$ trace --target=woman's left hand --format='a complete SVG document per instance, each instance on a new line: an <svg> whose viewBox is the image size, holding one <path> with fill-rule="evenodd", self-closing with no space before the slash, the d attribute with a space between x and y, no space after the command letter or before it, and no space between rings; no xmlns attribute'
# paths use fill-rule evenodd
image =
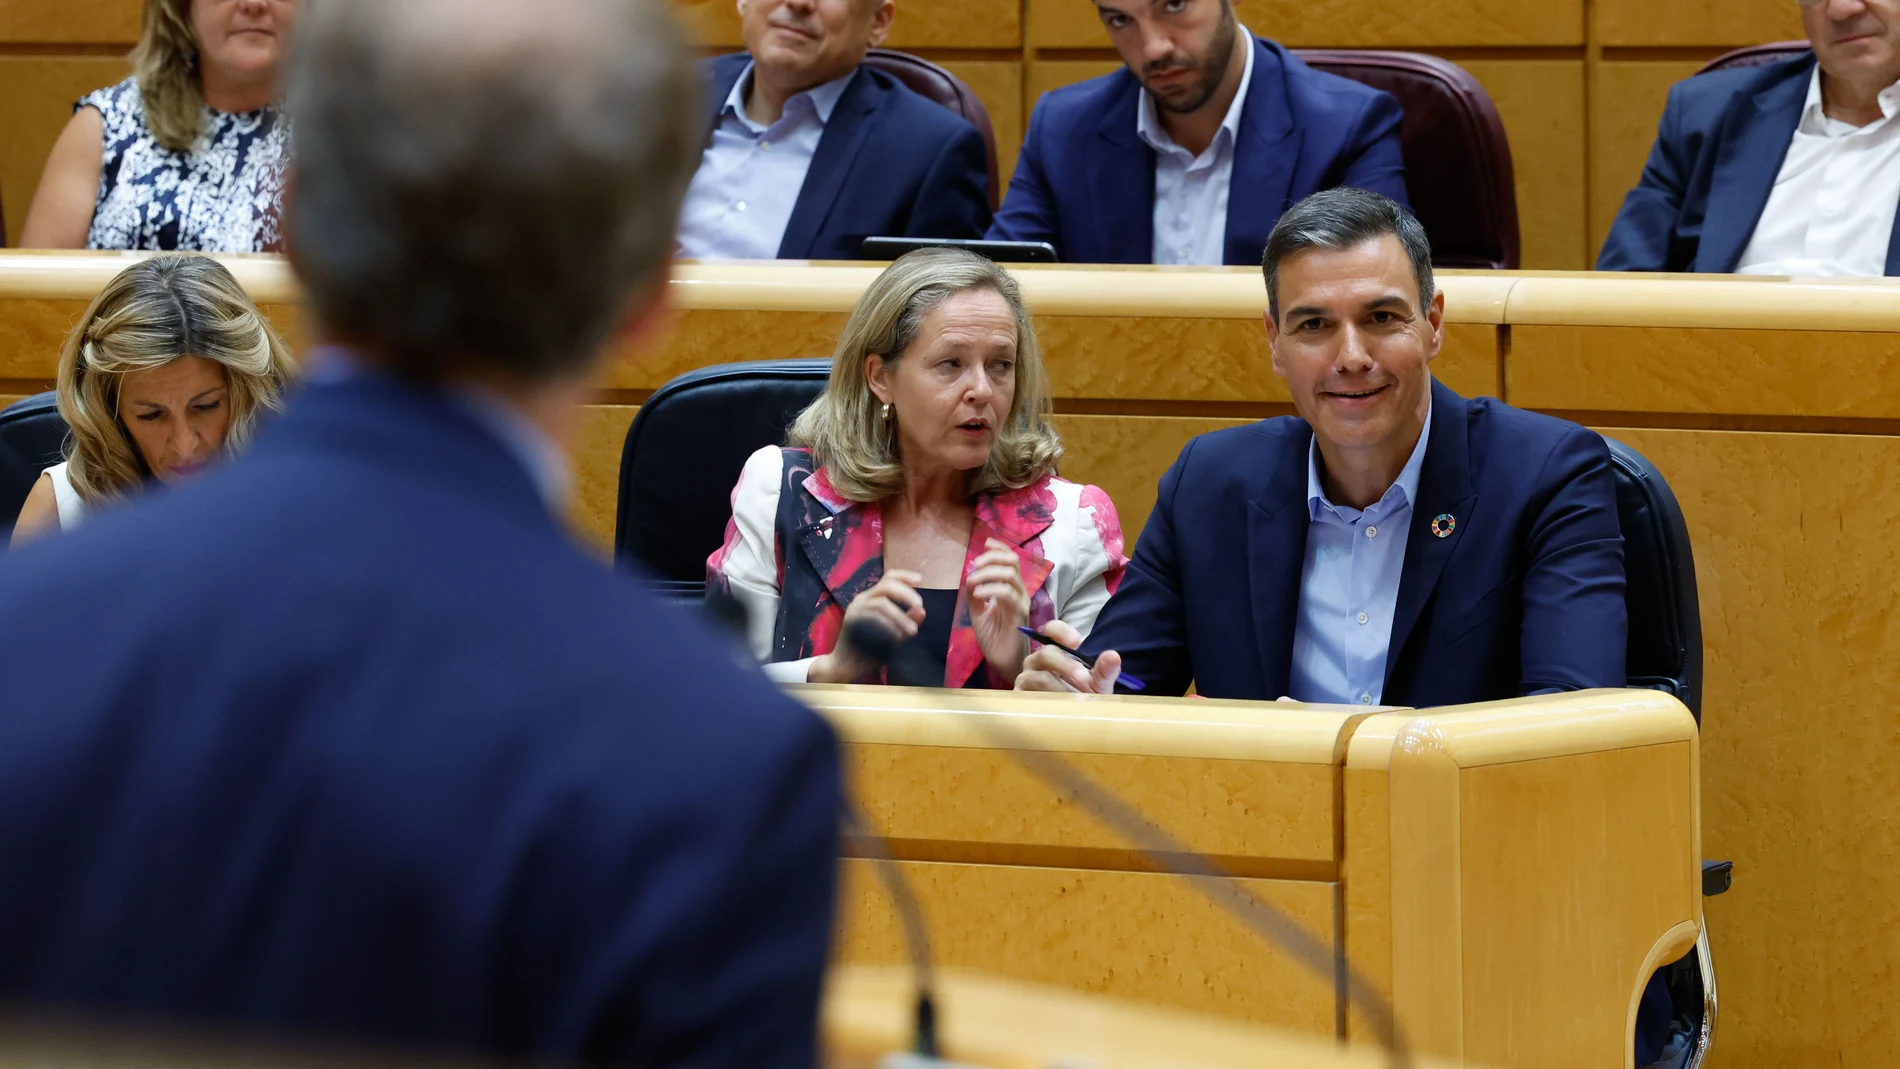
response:
<svg viewBox="0 0 1900 1069"><path fill-rule="evenodd" d="M1017 629L1028 622L1029 600L1022 577L1019 557L1013 546L996 539L988 539L984 553L977 558L963 586L975 633L987 663L1006 680L1013 682L1020 672L1028 650L1028 639Z"/></svg>

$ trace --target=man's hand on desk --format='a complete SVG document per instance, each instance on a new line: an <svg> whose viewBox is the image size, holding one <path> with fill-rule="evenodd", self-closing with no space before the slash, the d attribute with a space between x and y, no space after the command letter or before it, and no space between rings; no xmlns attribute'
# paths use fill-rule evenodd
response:
<svg viewBox="0 0 1900 1069"><path fill-rule="evenodd" d="M1019 690L1110 694L1120 673L1121 661L1118 652L1106 651L1098 656L1092 670L1066 653L1052 646L1043 645L1037 647L1024 661L1022 673L1016 679L1015 688ZM1059 620L1051 620L1040 629L1050 639L1073 648L1079 648L1084 637L1075 628Z"/></svg>

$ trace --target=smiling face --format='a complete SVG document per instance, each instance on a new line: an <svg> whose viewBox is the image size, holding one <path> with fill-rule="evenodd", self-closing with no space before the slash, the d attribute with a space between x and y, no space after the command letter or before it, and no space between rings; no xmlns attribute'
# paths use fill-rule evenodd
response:
<svg viewBox="0 0 1900 1069"><path fill-rule="evenodd" d="M1900 79L1900 0L1824 0L1801 9L1804 26L1824 72L1830 77L1881 88Z"/></svg>
<svg viewBox="0 0 1900 1069"><path fill-rule="evenodd" d="M1281 321L1266 320L1275 371L1286 379L1296 408L1311 426L1323 450L1368 451L1387 460L1407 457L1417 441L1429 403L1429 365L1442 344L1443 294L1420 307L1418 283L1403 245L1395 235L1384 234L1342 250L1310 248L1289 256L1279 265L1276 284Z"/></svg>
<svg viewBox="0 0 1900 1069"><path fill-rule="evenodd" d="M1227 73L1234 56L1237 25L1227 0L1097 0L1098 14L1123 61L1147 89L1161 110L1187 114L1202 108L1213 97Z"/></svg>
<svg viewBox="0 0 1900 1069"><path fill-rule="evenodd" d="M119 384L117 416L155 479L171 485L191 476L221 456L231 419L226 372L221 364L201 357L185 355L153 369L125 373Z"/></svg>
<svg viewBox="0 0 1900 1069"><path fill-rule="evenodd" d="M275 79L299 5L298 0L191 0L190 16L202 67L216 72L224 81L242 83L264 78Z"/></svg>
<svg viewBox="0 0 1900 1069"><path fill-rule="evenodd" d="M995 291L984 287L951 294L926 313L910 346L893 362L874 354L866 357L866 375L878 400L891 406L891 418L897 427L899 452L907 468L972 471L987 463L1001 427L1011 411L1016 388L1017 324L1008 302Z"/></svg>
<svg viewBox="0 0 1900 1069"><path fill-rule="evenodd" d="M788 91L802 91L839 78L856 69L868 49L882 43L894 12L894 0L738 0L743 40L761 75Z"/></svg>

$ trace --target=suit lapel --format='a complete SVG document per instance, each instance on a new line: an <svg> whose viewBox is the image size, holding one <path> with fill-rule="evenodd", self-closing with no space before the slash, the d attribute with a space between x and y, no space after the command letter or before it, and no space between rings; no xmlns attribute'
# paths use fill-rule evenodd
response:
<svg viewBox="0 0 1900 1069"><path fill-rule="evenodd" d="M1708 273L1728 273L1737 266L1771 193L1804 107L1812 64L1802 66L1802 76L1788 78L1759 91L1724 124L1725 137L1714 165L1698 250L1691 270Z"/></svg>
<svg viewBox="0 0 1900 1069"><path fill-rule="evenodd" d="M1432 425L1413 510L1386 662L1386 681L1389 686L1393 670L1450 559L1468 530L1477 497L1471 485L1466 404L1461 397L1434 380ZM1432 532L1433 523L1441 514L1452 517L1449 534L1440 538Z"/></svg>
<svg viewBox="0 0 1900 1069"><path fill-rule="evenodd" d="M779 258L799 259L808 257L868 135L873 115L884 93L866 69L860 68L836 103L812 159L779 248Z"/></svg>
<svg viewBox="0 0 1900 1069"><path fill-rule="evenodd" d="M1891 229L1887 254L1883 271L1886 276L1900 276L1900 211L1896 211L1895 221Z"/></svg>
<svg viewBox="0 0 1900 1069"><path fill-rule="evenodd" d="M1258 264L1273 224L1290 205L1293 179L1303 140L1292 119L1286 98L1285 69L1278 53L1256 38L1254 44L1254 68L1238 131L1230 184L1224 246L1225 263L1232 265Z"/></svg>
<svg viewBox="0 0 1900 1069"><path fill-rule="evenodd" d="M751 66L748 55L742 53L717 58L708 62L706 84L708 96L704 103L706 134L708 140L716 126L721 112L736 83Z"/></svg>
<svg viewBox="0 0 1900 1069"><path fill-rule="evenodd" d="M1311 429L1303 423L1277 458L1265 488L1249 509L1248 544L1249 591L1259 662L1263 678L1260 694L1264 699L1288 694L1307 533L1310 522L1306 491Z"/></svg>
<svg viewBox="0 0 1900 1069"><path fill-rule="evenodd" d="M799 545L835 605L840 609L881 579L883 570L881 510L877 503L848 505L835 513L820 516L799 529Z"/></svg>
<svg viewBox="0 0 1900 1069"><path fill-rule="evenodd" d="M1124 69L1118 76L1124 81L1123 91L1097 124L1098 155L1089 165L1093 213L1100 260L1110 263L1151 263L1153 258L1154 152L1135 133L1141 88L1137 79Z"/></svg>

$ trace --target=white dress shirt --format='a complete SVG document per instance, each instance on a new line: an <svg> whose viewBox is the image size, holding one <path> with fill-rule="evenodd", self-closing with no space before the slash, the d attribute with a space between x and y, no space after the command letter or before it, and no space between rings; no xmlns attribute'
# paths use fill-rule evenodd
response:
<svg viewBox="0 0 1900 1069"><path fill-rule="evenodd" d="M780 119L768 127L757 123L745 113L745 98L754 69L749 64L728 94L684 202L678 236L678 255L693 259L775 259L807 173L832 112L856 71L787 99Z"/></svg>
<svg viewBox="0 0 1900 1069"><path fill-rule="evenodd" d="M1381 703L1397 599L1422 468L1432 425L1429 405L1419 439L1397 479L1380 500L1363 511L1335 504L1326 499L1319 474L1319 458L1316 441L1309 448L1309 524L1300 588L1288 696L1302 702L1372 705Z"/></svg>
<svg viewBox="0 0 1900 1069"><path fill-rule="evenodd" d="M1230 184L1240 123L1254 68L1253 36L1243 27L1238 31L1248 44L1239 88L1211 144L1197 156L1176 144L1162 126L1153 98L1144 88L1139 97L1137 135L1156 152L1153 218L1153 264L1221 265L1223 261Z"/></svg>
<svg viewBox="0 0 1900 1069"><path fill-rule="evenodd" d="M1736 270L1744 274L1883 276L1890 236L1900 198L1900 122L1894 118L1900 109L1900 82L1884 90L1877 96L1882 118L1862 128L1828 117L1823 109L1819 66L1812 76L1804 110L1768 200Z"/></svg>

